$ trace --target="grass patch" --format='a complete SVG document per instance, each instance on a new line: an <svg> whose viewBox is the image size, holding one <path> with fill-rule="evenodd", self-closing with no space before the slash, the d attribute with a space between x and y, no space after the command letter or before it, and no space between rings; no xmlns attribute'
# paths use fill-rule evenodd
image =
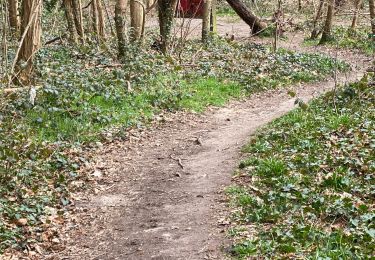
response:
<svg viewBox="0 0 375 260"><path fill-rule="evenodd" d="M342 88L336 94L332 92L315 100L304 109L300 108L273 122L259 132L243 150L249 157L240 163L241 178L227 190L233 212L232 217L232 225L229 232L235 241L231 251L232 256L239 259L244 259L248 257L321 259L372 259L375 246L374 204L375 140L375 106L374 77L369 75L359 82ZM239 229L242 232L232 232Z"/></svg>
<svg viewBox="0 0 375 260"><path fill-rule="evenodd" d="M41 49L36 60L37 76L34 81L42 87L38 90L34 105L30 104L28 92L17 92L1 97L0 128L0 252L9 247L19 250L25 250L42 241L47 236L49 241L59 234L51 234L49 228L61 222L68 211L68 206L73 203L72 191L85 188L89 176L80 175L79 167L87 161L80 153L82 147L115 138L126 138L129 127L141 127L148 124L159 113L184 109L201 112L209 105L222 105L230 99L242 97L258 91L284 86L303 81L315 81L329 75L334 68L345 70L349 66L320 55L295 53L282 50L275 54L271 53L267 47L249 44L228 43L218 38L205 47L197 42L189 42L181 55L168 57L163 56L156 52L129 46L123 67L111 66L115 62L106 54L92 46L76 48L65 46L52 46Z"/></svg>

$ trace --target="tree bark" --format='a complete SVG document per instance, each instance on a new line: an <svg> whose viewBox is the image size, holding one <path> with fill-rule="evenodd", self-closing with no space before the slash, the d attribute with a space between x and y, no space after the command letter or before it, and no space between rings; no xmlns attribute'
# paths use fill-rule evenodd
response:
<svg viewBox="0 0 375 260"><path fill-rule="evenodd" d="M358 19L358 15L360 7L362 3L362 0L355 0L354 4L354 8L355 8L352 21L351 25L351 29L354 30L357 24Z"/></svg>
<svg viewBox="0 0 375 260"><path fill-rule="evenodd" d="M98 17L97 2L96 0L92 0L90 8L91 8L91 12L92 26L92 31L97 35L95 36L99 38L99 21L98 23L99 18Z"/></svg>
<svg viewBox="0 0 375 260"><path fill-rule="evenodd" d="M70 41L73 43L77 43L77 32L75 22L73 7L73 0L64 0L63 2L64 6L68 29L70 36Z"/></svg>
<svg viewBox="0 0 375 260"><path fill-rule="evenodd" d="M135 41L137 41L141 39L143 35L144 23L145 7L143 3L138 0L130 0L130 7L131 25L130 40L134 42Z"/></svg>
<svg viewBox="0 0 375 260"><path fill-rule="evenodd" d="M327 11L327 14L325 24L323 30L322 36L319 44L323 44L331 40L332 40L332 28L334 12L335 4L335 0L330 0Z"/></svg>
<svg viewBox="0 0 375 260"><path fill-rule="evenodd" d="M217 6L217 0L212 0L211 4L211 8L210 23L210 31L215 34L217 33L217 14L216 10Z"/></svg>
<svg viewBox="0 0 375 260"><path fill-rule="evenodd" d="M226 0L229 4L240 17L241 19L249 25L253 34L256 34L263 30L267 27L267 24L261 21L261 19L259 18L251 12L241 0Z"/></svg>
<svg viewBox="0 0 375 260"><path fill-rule="evenodd" d="M96 34L98 42L100 42L104 41L105 37L105 25L104 14L102 5L101 0L92 0L91 7L92 16L92 20L93 30Z"/></svg>
<svg viewBox="0 0 375 260"><path fill-rule="evenodd" d="M371 21L372 33L372 38L375 42L375 1L373 0L369 0L369 8Z"/></svg>
<svg viewBox="0 0 375 260"><path fill-rule="evenodd" d="M18 12L18 0L8 0L9 16L9 24L13 32L17 32L19 28L19 22L17 14Z"/></svg>
<svg viewBox="0 0 375 260"><path fill-rule="evenodd" d="M115 11L115 20L116 30L118 45L118 56L121 60L125 55L125 49L126 43L125 32L126 10L127 0L116 0Z"/></svg>
<svg viewBox="0 0 375 260"><path fill-rule="evenodd" d="M210 28L211 9L211 0L203 0L203 10L202 29L202 40L203 42L207 42L209 38Z"/></svg>
<svg viewBox="0 0 375 260"><path fill-rule="evenodd" d="M319 4L315 18L313 22L313 32L312 30L310 39L316 39L318 37L319 31L317 27L318 22L323 12L324 0L320 0Z"/></svg>
<svg viewBox="0 0 375 260"><path fill-rule="evenodd" d="M16 74L19 81L24 84L30 84L31 75L33 70L33 59L36 52L40 48L41 28L41 20L40 20L42 5L42 0L23 0L21 10L22 17L21 26L21 36L22 34L20 50L17 58L16 65Z"/></svg>
<svg viewBox="0 0 375 260"><path fill-rule="evenodd" d="M73 12L74 18L74 22L76 30L79 36L81 42L84 43L84 37L83 20L82 7L81 0L72 0Z"/></svg>
<svg viewBox="0 0 375 260"><path fill-rule="evenodd" d="M158 7L159 23L161 39L161 49L164 54L166 54L168 50L170 43L170 37L173 24L173 22L176 6L178 1L176 0L159 0L158 3Z"/></svg>
<svg viewBox="0 0 375 260"><path fill-rule="evenodd" d="M101 0L93 0L97 2L97 8L98 18L98 22L99 28L98 26L99 31L98 33L102 40L104 40L106 36L105 31L105 21L104 12Z"/></svg>

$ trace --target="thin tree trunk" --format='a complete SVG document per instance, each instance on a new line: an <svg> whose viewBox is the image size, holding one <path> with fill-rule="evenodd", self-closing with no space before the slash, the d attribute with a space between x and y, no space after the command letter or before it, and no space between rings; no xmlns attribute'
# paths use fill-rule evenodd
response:
<svg viewBox="0 0 375 260"><path fill-rule="evenodd" d="M111 36L115 36L115 33L113 29L112 23L112 19L110 18L110 14L108 10L108 6L107 6L105 1L103 0L103 4L107 20L110 28L111 34Z"/></svg>
<svg viewBox="0 0 375 260"><path fill-rule="evenodd" d="M3 58L1 59L0 78L5 75L5 74L8 69L8 43L7 39L8 29L8 21L6 12L7 13L8 12L7 7L7 5L1 5L0 7L0 11L2 23L2 49L2 53L1 53Z"/></svg>
<svg viewBox="0 0 375 260"><path fill-rule="evenodd" d="M217 0L212 0L211 7L210 25L210 31L215 34L217 33L217 14L216 10L217 6Z"/></svg>
<svg viewBox="0 0 375 260"><path fill-rule="evenodd" d="M203 42L207 42L209 38L210 28L211 9L211 0L204 0L203 5L203 10L202 29L202 40Z"/></svg>
<svg viewBox="0 0 375 260"><path fill-rule="evenodd" d="M91 9L92 27L92 31L95 33L98 40L100 39L99 34L99 22L97 6L97 2L96 0L92 0L91 5Z"/></svg>
<svg viewBox="0 0 375 260"><path fill-rule="evenodd" d="M125 37L125 26L126 12L127 0L116 0L115 11L115 20L116 30L118 45L118 56L121 60L125 55L126 38Z"/></svg>
<svg viewBox="0 0 375 260"><path fill-rule="evenodd" d="M354 5L355 4L354 8L355 8L352 21L351 28L353 30L354 30L357 24L358 19L358 15L360 7L362 3L362 0L355 0L355 1Z"/></svg>
<svg viewBox="0 0 375 260"><path fill-rule="evenodd" d="M375 42L375 1L373 0L369 0L369 8L371 21L372 33L372 38Z"/></svg>
<svg viewBox="0 0 375 260"><path fill-rule="evenodd" d="M143 35L144 23L145 7L143 3L138 0L130 0L130 7L131 25L130 40L133 41L137 41L141 39Z"/></svg>
<svg viewBox="0 0 375 260"><path fill-rule="evenodd" d="M161 49L164 54L166 54L170 44L170 38L176 6L178 1L176 0L159 0L158 3L159 23L161 39Z"/></svg>
<svg viewBox="0 0 375 260"><path fill-rule="evenodd" d="M267 24L261 21L261 19L259 18L251 12L241 0L226 0L229 4L240 17L240 18L250 26L252 34L253 33L254 34L258 33L263 30L267 27Z"/></svg>
<svg viewBox="0 0 375 260"><path fill-rule="evenodd" d="M319 4L314 21L313 22L313 31L312 31L310 39L316 39L318 37L319 31L317 27L318 22L321 17L321 16L323 12L324 0L320 0Z"/></svg>
<svg viewBox="0 0 375 260"><path fill-rule="evenodd" d="M332 40L332 28L334 12L335 4L335 0L330 0L327 11L327 14L325 24L323 29L322 38L321 36L320 44L323 44L331 40Z"/></svg>
<svg viewBox="0 0 375 260"><path fill-rule="evenodd" d="M13 32L17 32L19 28L19 22L17 14L18 12L18 0L8 0L9 18L9 24Z"/></svg>
<svg viewBox="0 0 375 260"><path fill-rule="evenodd" d="M106 36L105 31L105 21L104 12L101 0L93 0L97 2L97 6L98 22L99 36L100 36L102 40L104 40Z"/></svg>
<svg viewBox="0 0 375 260"><path fill-rule="evenodd" d="M75 20L74 16L73 5L72 0L64 0L63 2L64 6L68 29L70 36L70 41L74 43L77 43L77 32L74 19Z"/></svg>
<svg viewBox="0 0 375 260"><path fill-rule="evenodd" d="M42 5L42 0L22 0L22 10L21 33L23 36L21 39L21 44L19 52L17 57L16 64L16 71L17 77L20 82L24 84L29 84L33 69L33 59L36 52L39 49L41 41L40 42L41 34L41 20L40 20Z"/></svg>

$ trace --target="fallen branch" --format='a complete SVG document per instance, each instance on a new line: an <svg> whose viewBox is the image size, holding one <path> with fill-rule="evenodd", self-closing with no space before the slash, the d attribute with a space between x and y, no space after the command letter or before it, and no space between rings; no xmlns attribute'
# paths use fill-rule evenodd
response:
<svg viewBox="0 0 375 260"><path fill-rule="evenodd" d="M108 68L117 67L121 67L124 65L122 64L101 64L94 66L97 68Z"/></svg>
<svg viewBox="0 0 375 260"><path fill-rule="evenodd" d="M66 35L67 34L63 34L63 35L56 37L44 43L44 45L46 45L51 44L55 42L63 39Z"/></svg>
<svg viewBox="0 0 375 260"><path fill-rule="evenodd" d="M28 90L31 88L29 87L20 87L16 88L10 88L0 89L0 93L2 93L7 94L21 91ZM41 86L34 86L35 91L36 90L41 88Z"/></svg>
<svg viewBox="0 0 375 260"><path fill-rule="evenodd" d="M183 169L184 169L184 164L183 166L181 158L175 158L171 155L170 154L170 158L176 161L177 161L178 165Z"/></svg>

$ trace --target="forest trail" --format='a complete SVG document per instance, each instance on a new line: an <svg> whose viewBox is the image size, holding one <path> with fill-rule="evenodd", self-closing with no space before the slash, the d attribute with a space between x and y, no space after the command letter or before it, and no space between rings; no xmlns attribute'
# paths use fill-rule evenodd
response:
<svg viewBox="0 0 375 260"><path fill-rule="evenodd" d="M293 109L295 98L290 98L285 88L256 94L243 101L233 101L223 108L211 108L202 114L185 113L167 114L159 118L159 122L149 129L132 131L128 140L124 142L117 142L104 146L95 153L90 169L98 180L99 186L93 196L76 203L80 213L75 217L85 223L77 228L72 225L67 231L69 236L65 250L55 255L44 256L48 259L208 259L225 259L222 248L225 243L225 203L221 190L230 184L232 173L236 168L240 159L240 149L257 129ZM346 61L352 65L354 71L339 75L337 79L339 83L357 80L362 76L369 59L359 54L340 51L337 57ZM332 78L319 83L303 84L292 87L298 97L307 102L314 97L333 88L336 84ZM304 48L304 51L318 51L327 53L329 49ZM292 49L300 49L300 43L293 38ZM285 48L291 43L284 42Z"/></svg>

